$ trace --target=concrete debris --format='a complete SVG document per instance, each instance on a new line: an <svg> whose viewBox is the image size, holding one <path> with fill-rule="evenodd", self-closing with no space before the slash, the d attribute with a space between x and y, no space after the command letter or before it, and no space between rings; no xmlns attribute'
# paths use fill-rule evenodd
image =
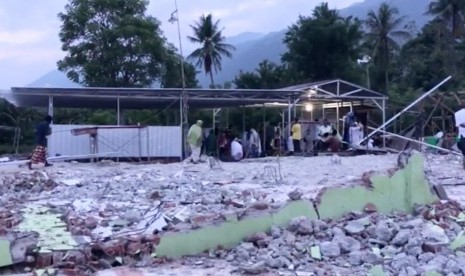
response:
<svg viewBox="0 0 465 276"><path fill-rule="evenodd" d="M391 173L397 162L395 155L347 157L315 157L311 159L301 157L273 158L236 163L220 163L215 160L207 160L207 164L191 165L175 164L137 165L109 162L95 164L59 163L42 171L29 171L6 167L5 174L0 175L0 269L0 273L33 272L37 275L74 274L120 275L132 272L144 275L156 266L156 275L205 273L227 275L242 274L324 275L417 275L436 272L442 274L459 275L465 273L461 264L465 263L465 212L456 201L465 196L456 186L449 200L434 204L428 190L418 190L405 182L423 183L423 175L417 172ZM433 185L440 185L444 160L427 158L426 174ZM191 256L165 263L176 252L188 252ZM279 168L264 175L264 163L270 163L268 168ZM448 180L457 181L459 173L449 173ZM147 267L146 271L132 270L126 267ZM408 169L410 162L406 161L402 165ZM195 240L199 246L193 246L190 240Z"/></svg>

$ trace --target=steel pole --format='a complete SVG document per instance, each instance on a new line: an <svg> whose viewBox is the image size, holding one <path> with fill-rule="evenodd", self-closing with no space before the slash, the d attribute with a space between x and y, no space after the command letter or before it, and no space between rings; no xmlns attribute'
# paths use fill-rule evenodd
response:
<svg viewBox="0 0 465 276"><path fill-rule="evenodd" d="M440 147L423 142L410 138L405 137L401 135L397 134L382 130L380 130L378 131L387 135L391 135L391 136L411 142L419 144L436 149L442 151L456 155L458 155L462 156L462 154L458 152L450 150ZM368 129L375 129L372 127L368 127Z"/></svg>
<svg viewBox="0 0 465 276"><path fill-rule="evenodd" d="M182 47L181 31L180 26L180 21L177 0L174 0L176 13L177 18L176 18L178 33L179 44L180 56L180 63L182 83L182 91L180 101L180 107L181 113L180 111L181 123L180 125L181 129L181 139L182 143L181 156L181 161L186 154L186 145L185 145L187 137L186 138L187 133L188 115L188 100L186 88L185 78L184 63L184 59Z"/></svg>
<svg viewBox="0 0 465 276"><path fill-rule="evenodd" d="M430 90L428 91L418 98L413 102L391 118L387 121L382 124L381 126L374 130L358 143L359 146L362 143L367 140L376 133L383 129L397 118L414 106L419 102L430 95L432 93L452 78L452 76L449 76L434 87Z"/></svg>

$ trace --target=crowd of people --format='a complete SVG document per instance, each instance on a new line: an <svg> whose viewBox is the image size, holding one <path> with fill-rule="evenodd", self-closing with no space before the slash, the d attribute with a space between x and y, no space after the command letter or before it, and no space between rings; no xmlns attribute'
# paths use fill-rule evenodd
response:
<svg viewBox="0 0 465 276"><path fill-rule="evenodd" d="M318 119L313 122L306 123L304 128L298 118L295 118L291 126L289 139L286 139L280 127L278 126L273 127L268 123L257 128L264 131L261 136L255 128L250 128L240 135L236 133L231 125L222 131L217 128L210 129L205 136L202 130L203 122L200 120L190 128L187 138L187 141L191 150L191 154L188 160L194 163L200 162L202 155L217 157L222 161L227 162L237 162L244 158L257 158L262 156L289 155L318 155L319 152L325 151L338 152L343 149L345 145L349 144L349 140L353 140L354 133L362 133L360 137L363 137L363 126L357 122L351 120L348 125L350 130L346 140L341 136L337 130L327 119L323 119L321 123Z"/></svg>
<svg viewBox="0 0 465 276"><path fill-rule="evenodd" d="M189 145L191 150L191 154L188 159L189 162L198 163L201 159L199 158L203 155L216 157L225 162L237 162L244 158L257 158L262 156L262 145L260 136L256 130L252 128L244 132L240 139L233 129L231 125L227 128L220 131L218 128L210 129L207 135L204 135L202 129L203 122L199 119L190 129L187 136L187 142Z"/></svg>

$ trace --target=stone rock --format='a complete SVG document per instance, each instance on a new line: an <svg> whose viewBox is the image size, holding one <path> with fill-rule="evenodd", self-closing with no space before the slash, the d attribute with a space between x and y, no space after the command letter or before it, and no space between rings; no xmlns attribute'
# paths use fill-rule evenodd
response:
<svg viewBox="0 0 465 276"><path fill-rule="evenodd" d="M291 245L295 243L296 239L296 237L293 233L287 232L285 234L284 232L283 238L286 243Z"/></svg>
<svg viewBox="0 0 465 276"><path fill-rule="evenodd" d="M267 272L266 265L267 264L263 261L261 261L249 266L245 266L240 268L243 272L244 274L253 275L258 275Z"/></svg>
<svg viewBox="0 0 465 276"><path fill-rule="evenodd" d="M293 191L288 194L288 197L293 201L300 200L302 198L303 194L301 191L296 189L296 190Z"/></svg>
<svg viewBox="0 0 465 276"><path fill-rule="evenodd" d="M359 251L361 248L361 243L357 240L351 237L346 237L335 237L333 240L333 242L337 242L340 247L341 248L343 253L348 253L356 251Z"/></svg>
<svg viewBox="0 0 465 276"><path fill-rule="evenodd" d="M357 251L349 253L347 260L352 266L358 266L362 264L362 258L363 252L360 251Z"/></svg>
<svg viewBox="0 0 465 276"><path fill-rule="evenodd" d="M142 215L140 211L133 209L129 209L124 213L122 218L126 220L131 223L138 222L142 219Z"/></svg>
<svg viewBox="0 0 465 276"><path fill-rule="evenodd" d="M397 269L398 270L400 270L404 268L410 267L411 265L416 263L416 258L412 256L408 255L404 253L400 253L395 256L394 256L392 261L391 266Z"/></svg>
<svg viewBox="0 0 465 276"><path fill-rule="evenodd" d="M280 237L281 237L281 230L280 228L276 226L272 226L270 230L270 233L273 238L276 239Z"/></svg>
<svg viewBox="0 0 465 276"><path fill-rule="evenodd" d="M382 257L378 255L373 252L369 251L366 251L365 253L364 251L361 257L361 258L364 263L367 263L372 265L381 264L383 261Z"/></svg>
<svg viewBox="0 0 465 276"><path fill-rule="evenodd" d="M446 234L443 228L440 227L431 223L426 223L423 227L421 231L421 235L424 239L426 243L427 242L433 244L444 245L449 244L450 240Z"/></svg>
<svg viewBox="0 0 465 276"><path fill-rule="evenodd" d="M333 242L325 241L318 246L320 246L321 254L324 256L332 258L337 257L341 255L341 249L337 242Z"/></svg>
<svg viewBox="0 0 465 276"><path fill-rule="evenodd" d="M407 229L401 229L395 236L392 241L392 244L399 246L402 246L406 244L412 235L411 231Z"/></svg>
<svg viewBox="0 0 465 276"><path fill-rule="evenodd" d="M297 232L298 234L307 235L311 235L313 232L313 227L312 223L309 219L305 218L306 219L301 220L298 226Z"/></svg>
<svg viewBox="0 0 465 276"><path fill-rule="evenodd" d="M93 229L97 227L98 223L98 222L95 218L91 217L87 218L86 218L84 222L86 228L91 229Z"/></svg>
<svg viewBox="0 0 465 276"><path fill-rule="evenodd" d="M383 221L382 221L378 223L375 228L375 234L376 238L382 241L389 242L393 238L394 234L393 228L392 230L387 223Z"/></svg>
<svg viewBox="0 0 465 276"><path fill-rule="evenodd" d="M439 272L443 271L443 270L445 266L448 261L448 258L444 256L440 255L434 255L436 256L425 265L422 266L422 268L425 272L430 271L435 271Z"/></svg>
<svg viewBox="0 0 465 276"><path fill-rule="evenodd" d="M410 267L402 268L400 271L398 275L401 276L416 276L418 275L417 271L413 268L409 266Z"/></svg>
<svg viewBox="0 0 465 276"><path fill-rule="evenodd" d="M404 222L399 223L400 228L408 229L412 229L417 227L423 224L424 223L422 219L418 218L419 219L414 219Z"/></svg>
<svg viewBox="0 0 465 276"><path fill-rule="evenodd" d="M312 220L313 228L313 229L315 233L317 232L324 231L328 229L328 225L324 221L320 220L314 220L313 222Z"/></svg>
<svg viewBox="0 0 465 276"><path fill-rule="evenodd" d="M362 222L358 221L350 221L344 228L348 233L353 235L355 234L359 234L365 230L365 226Z"/></svg>
<svg viewBox="0 0 465 276"><path fill-rule="evenodd" d="M434 257L436 255L430 252L428 252L426 253L421 254L418 256L418 260L421 264L425 264L432 260Z"/></svg>
<svg viewBox="0 0 465 276"><path fill-rule="evenodd" d="M388 257L392 257L399 253L400 250L402 250L395 247L396 246L388 245L381 249L381 251L383 255Z"/></svg>
<svg viewBox="0 0 465 276"><path fill-rule="evenodd" d="M296 250L301 252L305 250L305 245L301 242L296 242L294 245L294 247Z"/></svg>
<svg viewBox="0 0 465 276"><path fill-rule="evenodd" d="M337 227L335 227L331 229L331 231L333 235L333 236L338 237L336 236L344 237L346 236L344 232L341 228Z"/></svg>
<svg viewBox="0 0 465 276"><path fill-rule="evenodd" d="M284 257L280 257L276 258L269 257L266 262L266 265L272 268L277 269L281 268L282 267L286 264L286 262Z"/></svg>
<svg viewBox="0 0 465 276"><path fill-rule="evenodd" d="M462 273L465 272L461 270L463 269L463 263L462 266L455 260L452 260L452 259L448 261L447 262L445 266L445 271L448 273L452 273L459 274L462 272Z"/></svg>
<svg viewBox="0 0 465 276"><path fill-rule="evenodd" d="M240 259L247 260L249 259L251 254L252 254L257 250L253 243L241 243L235 250L236 256Z"/></svg>
<svg viewBox="0 0 465 276"><path fill-rule="evenodd" d="M298 228L299 228L300 224L301 221L307 219L306 217L299 217L291 219L287 227L287 231L288 230L291 232L297 232Z"/></svg>

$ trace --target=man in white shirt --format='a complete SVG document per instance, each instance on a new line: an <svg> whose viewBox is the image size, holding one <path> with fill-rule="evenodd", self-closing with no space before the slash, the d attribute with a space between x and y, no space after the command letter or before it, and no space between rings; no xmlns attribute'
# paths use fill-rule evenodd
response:
<svg viewBox="0 0 465 276"><path fill-rule="evenodd" d="M314 155L318 155L318 152L321 151L328 149L329 145L329 143L327 143L331 137L331 136L333 132L333 128L332 126L327 119L324 119L322 124L318 126L318 141L315 146Z"/></svg>
<svg viewBox="0 0 465 276"><path fill-rule="evenodd" d="M240 161L243 157L243 150L242 146L238 141L237 139L234 139L231 144L231 156L234 161Z"/></svg>
<svg viewBox="0 0 465 276"><path fill-rule="evenodd" d="M463 102L461 104L462 108L454 114L456 127L458 128L459 141L458 141L457 145L458 147L461 151L464 156L463 159L463 167L465 170L465 101L461 101Z"/></svg>

